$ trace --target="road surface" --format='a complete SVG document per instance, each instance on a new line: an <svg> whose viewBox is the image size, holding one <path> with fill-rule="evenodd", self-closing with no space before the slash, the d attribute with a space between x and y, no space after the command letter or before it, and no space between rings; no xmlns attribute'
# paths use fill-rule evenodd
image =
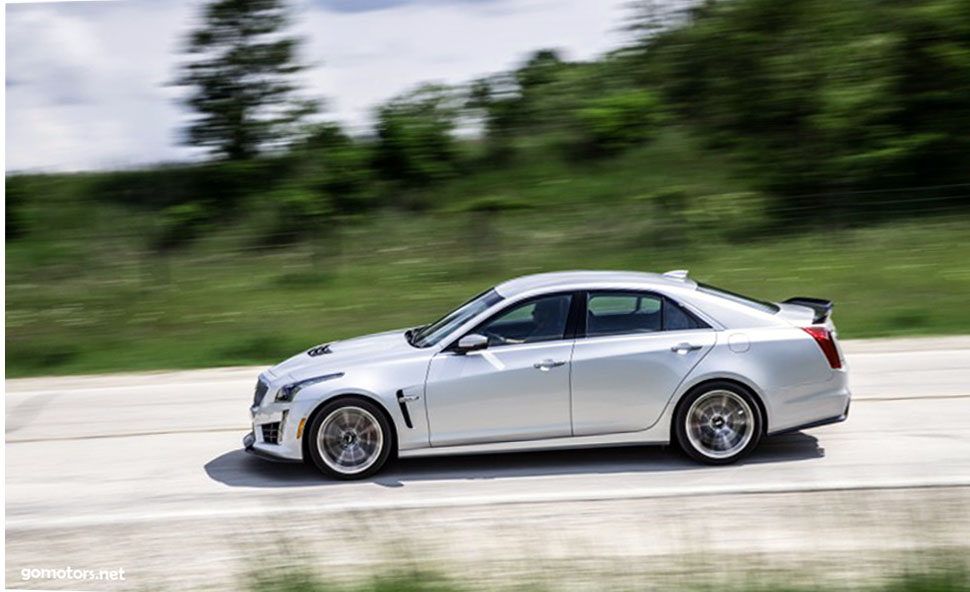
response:
<svg viewBox="0 0 970 592"><path fill-rule="evenodd" d="M239 440L249 429L248 406L258 368L6 380L6 587L80 590L239 589L251 571L295 562L328 578L356 579L401 562L487 582L523 578L594 588L602 574L696 573L701 562L730 557L735 571L746 568L751 556L771 557L770 564L808 572L868 568L920 551L970 551L970 337L845 342L854 397L850 419L845 423L772 438L742 464L720 468L700 467L662 448L631 448L402 460L374 479L362 482L328 482L309 466L268 463L242 453ZM125 581L24 578L27 569L125 569Z"/></svg>

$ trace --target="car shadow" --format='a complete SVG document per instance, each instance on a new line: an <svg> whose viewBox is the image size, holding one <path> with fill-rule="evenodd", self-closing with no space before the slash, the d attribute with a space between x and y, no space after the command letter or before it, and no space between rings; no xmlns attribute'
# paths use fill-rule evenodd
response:
<svg viewBox="0 0 970 592"><path fill-rule="evenodd" d="M678 451L669 447L651 446L625 447L523 452L486 455L470 455L399 459L390 463L379 475L363 481L387 487L403 487L407 482L436 480L485 479L585 474L638 473L701 470L705 467L688 459ZM325 478L314 467L301 463L277 463L260 459L238 449L223 454L209 461L203 468L211 479L229 486L270 488L289 487L317 487L345 483ZM811 460L824 457L824 449L819 446L817 438L800 431L769 438L762 442L756 450L739 464L779 463Z"/></svg>

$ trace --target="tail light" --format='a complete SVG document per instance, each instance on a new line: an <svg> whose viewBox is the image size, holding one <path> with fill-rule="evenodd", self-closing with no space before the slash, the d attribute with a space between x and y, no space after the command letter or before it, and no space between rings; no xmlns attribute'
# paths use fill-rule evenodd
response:
<svg viewBox="0 0 970 592"><path fill-rule="evenodd" d="M830 331L826 327L818 326L801 327L806 332L813 338L821 349L828 361L832 369L840 369L842 365L838 351L833 337Z"/></svg>

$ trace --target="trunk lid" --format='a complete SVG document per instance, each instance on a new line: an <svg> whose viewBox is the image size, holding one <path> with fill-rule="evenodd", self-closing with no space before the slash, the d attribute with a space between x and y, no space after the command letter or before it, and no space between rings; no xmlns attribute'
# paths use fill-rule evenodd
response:
<svg viewBox="0 0 970 592"><path fill-rule="evenodd" d="M824 324L830 318L834 303L830 300L806 297L795 297L778 304L784 309L788 309L791 316L801 316L801 310L807 309L812 312L811 324Z"/></svg>
<svg viewBox="0 0 970 592"><path fill-rule="evenodd" d="M796 297L776 304L779 308L777 315L797 327L803 328L812 336L827 355L825 340L829 340L834 349L833 356L837 363L830 359L833 368L839 368L844 366L844 356L837 339L837 331L831 316L834 305L832 301L818 298ZM823 328L827 331L825 335L816 333L819 328Z"/></svg>

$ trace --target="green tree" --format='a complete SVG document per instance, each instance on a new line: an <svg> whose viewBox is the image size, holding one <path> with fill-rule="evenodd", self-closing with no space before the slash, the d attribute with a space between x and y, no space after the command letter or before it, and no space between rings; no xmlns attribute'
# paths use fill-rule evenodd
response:
<svg viewBox="0 0 970 592"><path fill-rule="evenodd" d="M591 100L575 112L576 123L583 147L595 154L611 154L636 145L651 139L662 120L662 112L654 94L645 90L627 90L602 96Z"/></svg>
<svg viewBox="0 0 970 592"><path fill-rule="evenodd" d="M970 165L970 4L963 0L927 0L919 3L827 0L736 0L702 3L690 11L689 22L643 39L646 83L659 86L680 115L712 145L725 148L746 161L751 171L770 192L814 195L785 205L787 211L831 210L833 206L866 209L867 197L838 197L852 191L964 182ZM870 193L874 202L884 198L884 194Z"/></svg>
<svg viewBox="0 0 970 592"><path fill-rule="evenodd" d="M411 186L422 186L455 174L457 162L454 133L462 101L453 88L437 85L424 85L416 90L390 101L379 109L377 127L378 142L376 147L375 162L377 168L385 178Z"/></svg>
<svg viewBox="0 0 970 592"><path fill-rule="evenodd" d="M308 178L307 185L316 192L328 196L338 214L355 214L365 210L372 205L375 197L374 185L375 181L371 165L373 151L370 145L350 137L335 123L322 123L315 128L305 143L305 153L302 159L305 163L299 173Z"/></svg>
<svg viewBox="0 0 970 592"><path fill-rule="evenodd" d="M190 87L191 91L184 102L198 114L187 127L184 141L190 145L208 148L216 156L232 160L243 160L255 157L262 151L287 145L298 135L300 122L317 109L314 102L298 98L294 78L304 67L297 62L298 40L283 35L288 22L284 0L213 0L204 6L201 25L190 34L186 51L190 58L176 84Z"/></svg>

